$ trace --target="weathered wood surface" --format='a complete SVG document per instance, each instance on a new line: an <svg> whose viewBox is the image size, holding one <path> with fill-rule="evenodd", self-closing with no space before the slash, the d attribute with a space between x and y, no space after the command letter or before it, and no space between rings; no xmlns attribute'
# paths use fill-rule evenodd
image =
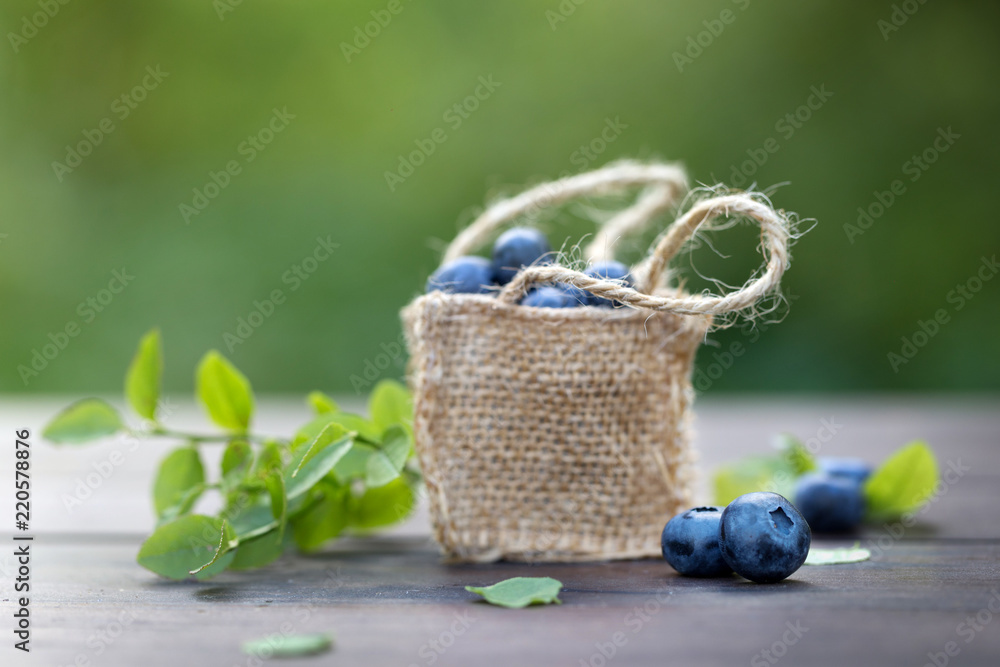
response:
<svg viewBox="0 0 1000 667"><path fill-rule="evenodd" d="M927 511L920 524L896 537L884 526L859 537L875 547L876 559L862 564L806 568L781 585L759 586L737 578L703 581L680 578L661 560L569 565L536 564L446 565L428 538L425 512L391 536L338 542L320 556L286 558L264 571L225 575L206 583L171 583L159 579L135 565L134 554L150 521L146 497L150 473L163 446L142 445L72 513L59 500L86 470L121 443L71 451L33 444L37 538L33 547L32 654L27 658L11 648L10 615L5 610L0 665L249 665L257 662L240 652L240 642L276 632L331 632L337 640L334 652L294 663L388 665L678 665L729 664L912 665L937 664L1000 665L1000 415L997 401L984 398L717 400L698 403L698 438L706 468L744 453L764 450L772 433L788 429L803 438L819 437L823 418L837 425L823 452L879 459L910 438L927 438L943 463L969 468ZM489 607L464 590L466 584L486 584L516 575L556 577L566 584L562 605L516 611ZM36 432L59 402L2 400L0 422L5 433L27 426ZM266 401L262 430L283 431L306 412L296 405ZM12 559L6 547L0 557L3 609L10 609ZM181 408L175 426L201 421L196 411ZM9 489L10 465L3 461L1 483Z"/></svg>

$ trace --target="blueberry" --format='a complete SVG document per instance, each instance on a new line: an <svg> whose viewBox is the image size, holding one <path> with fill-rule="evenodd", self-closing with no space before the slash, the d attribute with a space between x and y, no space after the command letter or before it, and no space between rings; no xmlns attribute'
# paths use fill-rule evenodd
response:
<svg viewBox="0 0 1000 667"><path fill-rule="evenodd" d="M822 457L817 459L817 463L820 469L830 475L845 477L853 479L860 483L865 481L872 474L872 468L866 461L856 458L844 458Z"/></svg>
<svg viewBox="0 0 1000 667"><path fill-rule="evenodd" d="M738 497L727 506L721 516L719 545L724 560L738 574L757 583L769 583L781 581L799 569L806 559L811 541L811 532L807 522L793 504L781 495L768 492L754 492Z"/></svg>
<svg viewBox="0 0 1000 667"><path fill-rule="evenodd" d="M730 575L733 571L723 559L719 547L720 520L724 507L697 507L675 516L666 524L661 537L661 546L664 559L681 575L696 577L716 577Z"/></svg>
<svg viewBox="0 0 1000 667"><path fill-rule="evenodd" d="M573 307L578 304L573 302L568 293L558 287L544 286L531 291L522 301L522 305L535 307L550 308L564 308Z"/></svg>
<svg viewBox="0 0 1000 667"><path fill-rule="evenodd" d="M495 242L492 253L493 280L501 286L511 281L521 268L536 263L545 263L545 256L552 250L545 236L537 230L529 228L513 228L503 233Z"/></svg>
<svg viewBox="0 0 1000 667"><path fill-rule="evenodd" d="M609 261L598 262L586 269L585 274L594 278L603 278L623 281L628 287L634 287L634 281L627 266L620 262L611 260ZM600 297L587 293L587 305L602 307L612 307L616 304L611 300Z"/></svg>
<svg viewBox="0 0 1000 667"><path fill-rule="evenodd" d="M858 527L863 517L865 505L860 482L852 478L819 472L805 475L798 479L795 491L795 504L814 532L833 533L850 531Z"/></svg>
<svg viewBox="0 0 1000 667"><path fill-rule="evenodd" d="M566 293L570 301L572 306L583 306L588 305L590 295L589 293L569 284L559 283L554 286Z"/></svg>
<svg viewBox="0 0 1000 667"><path fill-rule="evenodd" d="M426 287L426 292L439 291L454 293L488 293L492 280L492 269L489 261L484 258L475 256L464 256L451 261L441 267L431 275L427 282Z"/></svg>

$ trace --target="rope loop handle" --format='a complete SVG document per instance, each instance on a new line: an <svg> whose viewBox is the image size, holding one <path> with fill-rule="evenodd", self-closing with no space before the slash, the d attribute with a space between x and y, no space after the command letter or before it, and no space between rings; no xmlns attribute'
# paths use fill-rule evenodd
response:
<svg viewBox="0 0 1000 667"><path fill-rule="evenodd" d="M791 221L782 211L777 211L760 198L741 192L702 199L671 224L645 261L633 269L637 286L634 290L619 281L591 277L581 272L556 265L535 265L524 268L498 294L498 304L516 304L532 285L563 283L634 308L694 315L724 315L751 308L777 289L790 260ZM648 186L632 206L620 212L603 226L585 252L590 261L610 258L609 249L617 238L646 228L657 215L671 206L687 187L687 179L682 167L670 164L648 164L626 161L611 164L599 169L536 186L514 197L493 204L455 238L444 255L443 263L468 254L485 244L496 230L508 222L535 209L559 205L577 197L606 194L634 187ZM764 271L737 290L724 295L700 294L655 295L669 262L698 230L719 216L745 215L761 227L761 251L765 259Z"/></svg>

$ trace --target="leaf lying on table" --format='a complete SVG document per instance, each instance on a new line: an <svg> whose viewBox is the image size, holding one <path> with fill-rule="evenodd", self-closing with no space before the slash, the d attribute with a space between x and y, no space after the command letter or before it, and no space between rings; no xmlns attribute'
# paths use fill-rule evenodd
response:
<svg viewBox="0 0 1000 667"><path fill-rule="evenodd" d="M284 635L278 634L247 642L242 645L243 652L260 658L279 658L315 655L329 651L332 647L333 641L329 635L321 633L314 634L292 635Z"/></svg>
<svg viewBox="0 0 1000 667"><path fill-rule="evenodd" d="M860 562L868 560L871 556L871 552L867 549L860 547L860 542L856 542L853 547L845 548L825 548L811 547L804 563L806 565L822 565L843 564Z"/></svg>
<svg viewBox="0 0 1000 667"><path fill-rule="evenodd" d="M873 519L892 520L919 507L932 496L939 479L939 472L933 453L927 443L922 441L913 441L897 451L878 468L865 483L864 491L866 499L868 516Z"/></svg>
<svg viewBox="0 0 1000 667"><path fill-rule="evenodd" d="M547 604L552 603L561 604L558 595L563 586L561 582L552 578L544 577L518 577L503 581L487 587L479 587L465 586L467 591L481 595L489 604L510 608L521 608L535 604Z"/></svg>

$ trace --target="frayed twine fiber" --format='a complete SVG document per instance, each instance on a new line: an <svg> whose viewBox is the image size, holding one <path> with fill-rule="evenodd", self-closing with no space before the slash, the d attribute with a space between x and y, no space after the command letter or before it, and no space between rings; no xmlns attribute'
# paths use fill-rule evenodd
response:
<svg viewBox="0 0 1000 667"><path fill-rule="evenodd" d="M410 354L409 378L415 394L414 432L417 452L426 483L435 538L448 558L459 561L527 560L578 561L655 556L660 553L659 535L667 519L690 504L695 461L689 438L693 392L690 380L694 355L715 317L750 309L776 290L787 265L791 223L758 195L731 193L698 201L666 230L647 260L634 269L636 289L556 265L528 267L496 296L434 292L416 298L402 313ZM539 186L494 204L454 239L443 261L467 254L488 243L502 225L537 208L562 204L575 198L645 187L635 204L609 220L586 250L591 259L606 259L618 237L641 230L685 193L687 177L677 165L622 162ZM662 285L667 265L688 238L719 215L745 215L761 225L764 269L738 291L723 295L692 295ZM523 307L517 303L532 284L563 282L626 305L615 309L591 307L555 309Z"/></svg>

